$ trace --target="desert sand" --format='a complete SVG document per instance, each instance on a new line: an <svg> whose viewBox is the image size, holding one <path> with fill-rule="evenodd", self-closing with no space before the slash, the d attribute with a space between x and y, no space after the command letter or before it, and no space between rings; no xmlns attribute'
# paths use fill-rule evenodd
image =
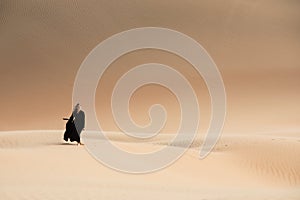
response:
<svg viewBox="0 0 300 200"><path fill-rule="evenodd" d="M300 27L300 0L228 0L224 1L206 0L145 0L141 1L127 0L23 0L0 0L0 7L0 147L0 200L19 199L161 199L195 199L199 200L218 199L255 199L300 199L300 91ZM72 108L72 90L77 71L85 58L92 49L101 42L114 34L137 27L163 27L181 32L193 38L205 48L218 67L223 78L227 97L227 113L222 136L212 153L202 161L197 156L203 137L199 137L191 147L179 160L169 167L155 173L140 175L133 175L121 173L103 166L86 151L85 147L72 144L66 144L61 140L65 123L61 118L70 116ZM99 121L106 131L120 131L113 119L110 104L112 89L116 82L124 73L137 65L151 62L155 62L171 66L183 74L193 87L198 98L201 115L199 133L204 133L209 125L211 105L206 85L190 64L183 59L171 53L148 49L128 53L113 62L100 81L96 93L96 110ZM140 151L156 150L169 144L169 139L177 129L180 115L177 101L170 91L160 87L148 85L139 89L132 97L129 107L134 121L141 126L149 123L148 109L152 104L161 103L169 113L164 131L168 134L161 134L145 143L130 140L118 132L109 132L108 135L115 144L127 150ZM182 148L179 143L171 147Z"/></svg>
<svg viewBox="0 0 300 200"><path fill-rule="evenodd" d="M174 0L170 1L152 0L135 1L129 0L92 0L80 1L46 0L42 1L32 0L0 0L0 83L1 101L0 130L45 130L62 129L63 125L61 118L68 116L72 109L72 90L77 71L88 53L102 41L115 34L129 29L141 27L163 27L179 31L193 38L205 48L217 65L223 78L227 95L227 120L224 128L224 132L247 133L269 131L284 131L295 128L299 131L300 111L300 61L299 57L300 47L299 31L300 17L300 2L296 0L270 0L260 1L238 0L219 1L209 0ZM105 130L119 131L113 121L110 106L110 93L117 79L128 70L136 65L151 62L166 64L180 71L192 84L198 97L203 121L208 122L210 118L209 99L207 90L203 81L182 58L158 51L142 50L120 57L110 67L99 86L96 95L97 114ZM174 132L174 124L178 123L176 105L166 91L150 86L139 91L132 99L132 111L134 119L141 125L147 123L147 110L150 103L165 103L170 117L165 131ZM18 116L26 116L20 120ZM145 99L151 101L145 103Z"/></svg>
<svg viewBox="0 0 300 200"><path fill-rule="evenodd" d="M300 138L292 135L283 137L278 134L272 135L260 134L248 136L242 135L223 135L210 155L202 160L198 160L198 152L202 139L197 139L184 155L172 165L162 170L153 173L138 175L122 173L106 167L96 160L86 151L85 147L70 143L65 143L61 138L64 131L14 131L14 132L0 132L0 158L1 162L0 171L0 199L165 199L280 199L299 199L300 193L300 159L299 155L300 149ZM154 149L160 146L169 145L169 139L173 134L160 134L147 142L140 143L132 141L120 133L106 133L114 143L118 144L122 147L133 150L140 149ZM173 148L181 148L179 143Z"/></svg>

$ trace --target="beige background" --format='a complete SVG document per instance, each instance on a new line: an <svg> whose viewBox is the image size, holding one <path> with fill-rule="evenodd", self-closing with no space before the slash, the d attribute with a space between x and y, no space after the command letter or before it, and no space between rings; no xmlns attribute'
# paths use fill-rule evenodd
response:
<svg viewBox="0 0 300 200"><path fill-rule="evenodd" d="M64 122L60 119L69 115L72 108L72 89L77 70L85 57L97 44L113 34L136 27L153 26L170 28L184 33L194 38L205 48L215 61L224 79L228 101L227 118L223 132L234 132L245 133L283 131L286 133L300 130L300 62L299 58L300 48L300 2L295 0L278 0L252 1L240 0L218 1L214 0L198 1L158 1L154 0L132 1L123 0L97 1L37 1L0 0L0 85L1 99L0 130L49 129L64 129ZM209 98L205 85L188 63L172 54L155 50L147 50L129 53L114 62L99 84L96 100L97 115L107 130L118 130L112 121L109 104L110 91L117 77L135 65L154 61L171 65L184 74L190 80L197 92L202 113L201 131L207 128L209 117ZM155 86L145 86L134 95L130 106L134 119L142 125L148 122L146 112L149 105L159 102L167 106L169 118L164 131L173 132L178 125L179 110L176 100L166 89Z"/></svg>

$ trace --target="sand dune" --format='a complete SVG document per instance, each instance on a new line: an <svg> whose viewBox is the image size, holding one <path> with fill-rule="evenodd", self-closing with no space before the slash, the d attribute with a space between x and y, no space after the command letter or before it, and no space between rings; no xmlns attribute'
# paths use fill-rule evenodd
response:
<svg viewBox="0 0 300 200"><path fill-rule="evenodd" d="M204 0L169 1L147 0L139 1L125 0L73 1L51 0L40 1L36 0L0 0L0 80L1 102L0 131L17 130L30 130L20 131L0 132L0 200L21 199L128 199L132 200L139 199L195 199L199 200L218 199L265 199L295 199L300 200L300 113L300 61L299 57L300 47L300 1L292 0L263 1L235 0L220 1ZM99 43L112 35L129 29L149 26L170 28L181 32L193 38L207 50L217 65L223 78L227 96L227 114L222 137L210 155L204 160L198 160L199 147L203 141L203 137L199 136L184 155L175 163L169 167L155 173L140 175L131 175L117 172L102 165L91 156L84 147L65 143L61 140L63 131L29 131L33 129L61 129L66 123L60 119L68 116L72 108L72 90L77 71L88 53ZM105 130L119 130L114 121L111 110L111 94L116 81L127 71L136 65L154 62L172 66L186 77L194 88L199 101L201 113L200 133L209 127L210 113L210 98L204 82L187 61L170 53L148 49L128 53L116 60L107 70L99 83L95 97L97 116ZM172 131L177 130L180 119L178 101L165 89L155 86L141 87L134 95L129 107L133 118L140 126L149 123L148 109L151 105L159 103L165 106L168 113L168 119L164 131L171 134L162 134L149 140L137 141L115 132L107 132L107 136L115 145L133 152L146 152L156 150L168 145L174 148L182 148L187 141L183 140L176 143L171 143ZM254 134L263 131L263 134Z"/></svg>
<svg viewBox="0 0 300 200"><path fill-rule="evenodd" d="M65 143L61 139L63 131L28 131L24 132L0 132L0 157L1 161L0 172L0 193L1 199L112 199L135 199L139 198L148 199L274 199L299 199L300 193L300 159L298 155L300 151L300 138L263 135L246 136L242 135L227 135L222 137L211 154L203 160L198 159L199 146L202 142L201 138L196 139L192 146L179 160L169 167L155 173L140 175L129 175L112 170L104 166L91 157L84 147ZM180 148L183 143L171 144L170 140L173 134L160 134L156 137L144 142L136 142L119 133L107 133L111 141L122 147L132 150L143 149L154 149L168 145L172 145L176 148Z"/></svg>
<svg viewBox="0 0 300 200"><path fill-rule="evenodd" d="M0 84L2 113L0 117L0 130L61 129L64 124L60 117L68 117L72 107L72 92L74 80L80 65L89 52L102 41L112 35L132 28L150 26L170 28L188 35L203 45L216 63L224 79L228 100L227 122L224 128L225 132L248 133L263 131L285 130L294 127L299 129L300 73L299 46L300 1L293 0L261 1L235 0L220 1L204 0L170 1L146 0L141 1L123 0L110 1L104 0L95 1L29 0L23 1L13 0L0 0ZM113 120L110 107L110 93L116 78L130 68L143 63L155 62L169 65L184 74L194 87L199 98L203 120L209 121L209 97L205 88L205 84L182 58L162 52L145 50L132 53L120 58L112 65L103 79L103 87L99 87L96 95L97 103L96 107L98 116L106 130L118 130ZM159 89L149 87L138 92L133 99L133 116L139 124L147 123L147 112L144 112L145 100L149 99L161 103L167 102L170 123L175 125L168 128L172 131L177 128L177 103L170 103L172 98ZM20 120L19 116L26 116Z"/></svg>

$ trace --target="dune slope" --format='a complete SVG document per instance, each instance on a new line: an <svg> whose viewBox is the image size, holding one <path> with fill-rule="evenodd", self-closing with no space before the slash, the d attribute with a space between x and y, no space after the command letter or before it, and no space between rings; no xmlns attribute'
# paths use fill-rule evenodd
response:
<svg viewBox="0 0 300 200"><path fill-rule="evenodd" d="M1 199L95 199L103 198L108 199L135 199L139 198L148 199L273 199L300 199L300 159L297 155L300 150L300 138L294 137L267 136L263 135L250 136L228 135L222 137L211 154L203 160L198 160L198 152L201 139L197 139L191 147L179 160L169 167L154 173L139 175L124 174L108 168L99 163L85 150L84 146L78 146L74 144L66 144L61 139L63 131L28 131L24 132L1 132L0 137L0 157L1 161L0 172L0 193ZM169 140L172 135L159 135L149 141L143 143L130 140L119 133L108 133L111 140L120 147L135 151L143 149L154 149L166 145L170 145ZM180 144L174 144L174 148L181 148Z"/></svg>

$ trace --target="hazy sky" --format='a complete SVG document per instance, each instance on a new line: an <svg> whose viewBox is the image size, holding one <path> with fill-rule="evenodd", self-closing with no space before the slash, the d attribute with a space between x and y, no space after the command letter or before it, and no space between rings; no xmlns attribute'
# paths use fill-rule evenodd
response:
<svg viewBox="0 0 300 200"><path fill-rule="evenodd" d="M72 91L74 79L82 61L97 44L113 34L132 28L150 26L170 28L189 35L199 42L209 53L219 68L224 80L228 100L227 117L224 132L249 132L290 130L300 128L300 21L300 1L292 0L267 0L263 1L233 0L224 1L208 0L166 1L150 0L136 1L118 0L96 1L28 0L24 1L10 0L0 0L0 83L1 99L0 130L47 129L64 129L64 123L61 119L69 115L72 108ZM209 97L203 82L187 62L169 53L152 50L131 53L122 57L112 64L98 88L96 99L97 114L108 130L117 129L111 118L109 97L113 84L122 73L138 64L155 61L171 65L184 74L196 90L203 116L203 130L207 126L209 118ZM149 86L143 88L135 94L130 106L135 120L142 124L147 122L147 107L153 103L162 102L171 114L165 130L172 131L178 122L178 106L174 96L164 89L156 86Z"/></svg>

